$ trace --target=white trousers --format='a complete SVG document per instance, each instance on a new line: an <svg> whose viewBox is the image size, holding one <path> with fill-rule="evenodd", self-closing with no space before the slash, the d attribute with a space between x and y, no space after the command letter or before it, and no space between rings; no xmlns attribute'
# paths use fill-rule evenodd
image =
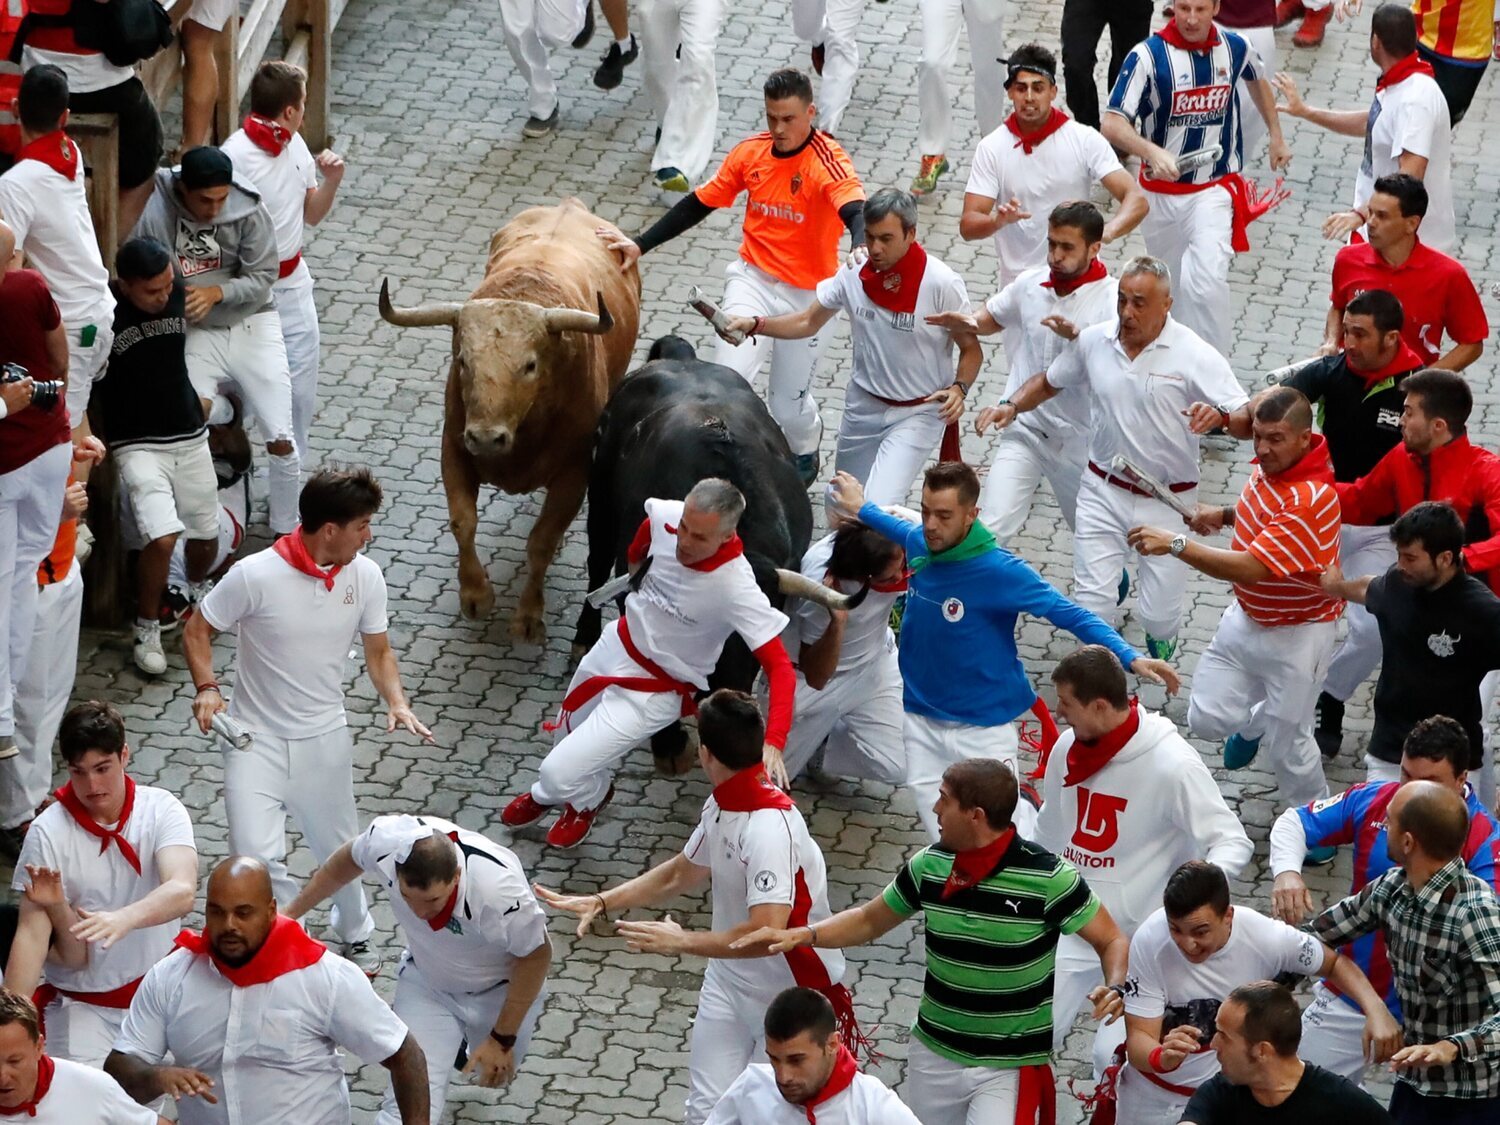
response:
<svg viewBox="0 0 1500 1125"><path fill-rule="evenodd" d="M1104 480L1086 467L1081 476L1074 532L1074 600L1114 626L1119 624L1120 612L1117 602L1121 571L1131 560L1137 565L1136 616L1148 635L1162 640L1175 637L1181 625L1187 572L1182 562L1170 555L1144 557L1129 549L1125 538L1132 527L1142 525L1171 529L1182 528L1182 518L1171 506L1153 497L1137 495ZM1196 488L1177 495L1189 508L1196 503Z"/></svg>
<svg viewBox="0 0 1500 1125"><path fill-rule="evenodd" d="M1242 136L1243 165L1247 172L1257 165L1270 171L1268 151L1265 147L1268 137L1266 125L1251 96L1249 82L1243 79L1236 86L1236 97ZM1277 49L1274 27L1235 28L1261 58L1260 73L1268 77L1277 73Z"/></svg>
<svg viewBox="0 0 1500 1125"><path fill-rule="evenodd" d="M1189 1098L1161 1088L1144 1077L1128 1064L1120 1069L1117 1085L1116 1125L1163 1125L1179 1121L1187 1105ZM1169 1074L1163 1077L1170 1083L1171 1078Z"/></svg>
<svg viewBox="0 0 1500 1125"><path fill-rule="evenodd" d="M681 716L682 697L672 692L647 693L610 685L576 710L555 732L553 747L542 762L530 793L537 802L548 807L569 804L579 810L596 808L606 799L617 765L629 751ZM594 676L641 676L646 674L629 656L619 638L617 628L611 623L580 663L569 686L569 692Z"/></svg>
<svg viewBox="0 0 1500 1125"><path fill-rule="evenodd" d="M824 64L816 99L819 127L830 134L837 134L843 114L850 103L860 60L857 35L865 9L865 0L792 0L793 31L803 42L824 47Z"/></svg>
<svg viewBox="0 0 1500 1125"><path fill-rule="evenodd" d="M903 686L894 642L868 663L833 676L822 690L814 690L798 673L792 726L783 753L789 776L797 778L826 738L824 771L837 776L873 780L898 787L906 777L906 757L903 741Z"/></svg>
<svg viewBox="0 0 1500 1125"><path fill-rule="evenodd" d="M470 1053L489 1036L506 1001L508 986L504 983L477 993L452 993L434 987L411 960L403 959L398 974L392 1008L422 1048L426 1059L430 1097L430 1122L442 1121L449 1081L455 1073L454 1062L461 1046L467 1042ZM545 1000L545 988L521 1021L512 1055L518 1070L523 1060ZM376 1125L400 1125L401 1120L392 1086L388 1083Z"/></svg>
<svg viewBox="0 0 1500 1125"><path fill-rule="evenodd" d="M933 807L938 797L943 773L948 766L969 758L985 758L1007 762L1020 783L1023 779L1018 758L1019 736L1014 722L987 727L981 727L935 719L907 712L903 718L907 758L906 784L916 802L919 819L932 840L938 840L938 823ZM1024 797L1019 799L1013 820L1019 834L1028 839L1034 835L1036 811Z"/></svg>
<svg viewBox="0 0 1500 1125"><path fill-rule="evenodd" d="M352 769L353 739L347 724L311 738L289 740L254 729L250 747L240 751L220 742L225 758L224 793L231 852L261 859L269 867L277 901L285 906L299 890L286 869L286 820L291 813L309 850L320 865L361 830L354 799ZM350 943L366 940L375 931L360 880L355 880L333 895L330 921L341 942Z"/></svg>
<svg viewBox="0 0 1500 1125"><path fill-rule="evenodd" d="M1066 935L1060 939L1054 977L1053 1018L1053 1055L1059 1055L1080 1011L1086 1011L1092 1020L1092 1007L1086 1002L1089 992L1104 984L1103 970L1098 958L1083 940L1073 935ZM1094 1074L1096 1082L1111 1064L1117 1047L1125 1043L1126 1027L1123 1016L1113 1024L1097 1023L1092 1050Z"/></svg>
<svg viewBox="0 0 1500 1125"><path fill-rule="evenodd" d="M757 337L735 346L719 339L712 362L732 368L753 384L769 352L770 373L767 403L771 414L779 424L796 456L817 452L822 431L818 405L811 392L812 377L820 352L825 329L807 340L779 340ZM796 289L738 258L726 268L726 281L721 308L726 316L772 316L802 312L815 298L815 292Z"/></svg>
<svg viewBox="0 0 1500 1125"><path fill-rule="evenodd" d="M53 744L70 699L75 678L84 586L80 565L72 560L66 577L39 589L32 642L24 675L15 690L15 733L20 755L0 762L0 826L11 829L29 820L50 791L53 772Z"/></svg>
<svg viewBox="0 0 1500 1125"><path fill-rule="evenodd" d="M293 430L297 446L305 459L308 455L310 427L316 410L320 352L320 331L312 281L309 276L304 282L273 287L272 294L281 329L289 369L292 399Z"/></svg>
<svg viewBox="0 0 1500 1125"><path fill-rule="evenodd" d="M1255 623L1234 600L1225 610L1215 634L1194 672L1187 719L1191 731L1202 739L1219 740L1236 733L1261 740L1260 751L1276 775L1284 804L1303 805L1329 795L1321 758L1311 731L1318 685L1322 683L1336 636L1335 621L1268 627Z"/></svg>
<svg viewBox="0 0 1500 1125"><path fill-rule="evenodd" d="M662 132L651 161L651 171L674 167L696 185L713 155L717 137L718 100L715 51L723 14L723 0L642 0L639 10L644 88Z"/></svg>
<svg viewBox="0 0 1500 1125"><path fill-rule="evenodd" d="M211 576L226 567L243 541L248 508L248 478L218 492L218 523L217 550L207 573ZM180 538L173 550L169 566L168 587L186 593L188 582L184 542Z"/></svg>
<svg viewBox="0 0 1500 1125"><path fill-rule="evenodd" d="M53 547L60 521L72 456L72 443L62 442L9 473L0 474L0 736L15 733L14 690L24 678L33 636L38 595L37 570Z"/></svg>
<svg viewBox="0 0 1500 1125"><path fill-rule="evenodd" d="M834 470L850 473L863 484L867 500L881 506L907 503L915 478L940 444L944 429L937 404L908 407L891 406L852 382L848 385L838 439Z"/></svg>
<svg viewBox="0 0 1500 1125"><path fill-rule="evenodd" d="M1172 275L1173 317L1191 329L1222 354L1228 356L1232 330L1232 312L1228 276L1234 253L1231 243L1233 203L1227 190L1215 187L1188 195L1148 194L1150 210L1140 226L1149 253L1167 263Z"/></svg>
<svg viewBox="0 0 1500 1125"><path fill-rule="evenodd" d="M773 996L750 993L720 979L711 962L702 982L690 1040L689 1084L684 1117L685 1125L702 1125L724 1093L750 1063L764 1059L764 1014Z"/></svg>
<svg viewBox="0 0 1500 1125"><path fill-rule="evenodd" d="M1364 1056L1362 1038L1365 1022L1363 1013L1329 990L1323 981L1314 984L1312 1000L1302 1013L1302 1034L1298 1055L1304 1062L1316 1064L1363 1087L1364 1077L1368 1064Z"/></svg>
<svg viewBox="0 0 1500 1125"><path fill-rule="evenodd" d="M1367 782L1374 784L1388 782L1397 782L1401 780L1400 769L1400 764L1389 762L1366 753L1363 758L1367 773Z"/></svg>
<svg viewBox="0 0 1500 1125"><path fill-rule="evenodd" d="M65 402L68 411L70 427L75 428L84 421L93 383L104 377L113 342L112 326L108 321L80 322L64 323L68 347L68 374ZM94 342L87 348L81 344L81 335L86 325L92 323L95 333Z"/></svg>
<svg viewBox="0 0 1500 1125"><path fill-rule="evenodd" d="M539 118L548 118L558 106L556 80L549 67L548 50L570 44L584 26L588 0L500 0L499 7L504 41L520 75L528 84L528 113Z"/></svg>
<svg viewBox="0 0 1500 1125"><path fill-rule="evenodd" d="M920 155L946 155L951 137L954 70L957 61L960 27L967 24L972 71L971 85L974 92L979 137L986 136L1000 126L1003 117L1004 89L1004 69L998 60L1005 53L1003 42L1005 0L919 0L922 46L918 83L919 116L918 143Z"/></svg>
<svg viewBox="0 0 1500 1125"><path fill-rule="evenodd" d="M1349 602L1345 609L1346 635L1334 654L1323 689L1338 700L1347 701L1380 664L1382 652L1378 623L1363 605ZM1340 533L1340 563L1344 574L1353 577L1382 574L1396 562L1396 548L1389 538L1389 527L1343 524Z"/></svg>
<svg viewBox="0 0 1500 1125"><path fill-rule="evenodd" d="M102 1007L60 996L45 1011L47 1053L52 1056L101 1070L123 1023L127 1010Z"/></svg>
<svg viewBox="0 0 1500 1125"><path fill-rule="evenodd" d="M190 326L186 339L186 358L190 378L200 397L211 398L226 383L238 388L266 443L291 439L293 453L268 456L269 523L276 534L287 533L299 523L298 502L300 491L301 452L296 443L290 374L280 318L274 309L266 309L228 327Z"/></svg>
<svg viewBox="0 0 1500 1125"><path fill-rule="evenodd" d="M905 1102L923 1125L1032 1125L1017 1122L1021 1071L1017 1069L968 1066L952 1061L934 1052L914 1036L909 1045Z"/></svg>
<svg viewBox="0 0 1500 1125"><path fill-rule="evenodd" d="M1002 546L1021 531L1042 478L1047 480L1062 515L1070 530L1076 528L1078 496L1087 461L1087 435L1070 435L1062 440L1048 439L1023 424L1016 424L1003 431L981 493L980 517Z"/></svg>

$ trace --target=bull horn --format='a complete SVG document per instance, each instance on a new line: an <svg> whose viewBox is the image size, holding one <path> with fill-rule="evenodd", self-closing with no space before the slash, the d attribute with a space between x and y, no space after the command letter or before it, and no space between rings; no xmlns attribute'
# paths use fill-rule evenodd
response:
<svg viewBox="0 0 1500 1125"><path fill-rule="evenodd" d="M602 292L596 292L598 308L597 314L570 308L549 308L544 310L544 321L549 332L554 333L573 331L589 334L602 335L608 333L614 325L613 319L606 307Z"/></svg>
<svg viewBox="0 0 1500 1125"><path fill-rule="evenodd" d="M392 324L404 327L450 326L455 323L462 305L455 302L431 302L417 307L394 307L390 301L388 280L383 279L379 296L379 311L383 319Z"/></svg>
<svg viewBox="0 0 1500 1125"><path fill-rule="evenodd" d="M776 573L780 592L785 595L798 597L819 605L831 612L838 610L848 611L858 607L865 599L869 590L869 583L864 584L859 591L851 595L842 594L795 571L777 568Z"/></svg>

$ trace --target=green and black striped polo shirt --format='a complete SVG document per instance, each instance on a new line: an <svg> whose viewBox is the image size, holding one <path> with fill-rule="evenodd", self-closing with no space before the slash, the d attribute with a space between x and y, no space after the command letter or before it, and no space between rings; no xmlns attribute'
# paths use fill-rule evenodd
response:
<svg viewBox="0 0 1500 1125"><path fill-rule="evenodd" d="M1100 902L1072 864L1017 836L991 875L945 900L941 896L955 859L953 853L932 845L910 859L883 894L884 903L902 916L925 912L927 968L923 994L912 1033L934 1052L961 1065L1011 1068L1048 1062L1052 1041L1052 1002L1056 946L1060 935L1076 933L1100 910Z"/></svg>

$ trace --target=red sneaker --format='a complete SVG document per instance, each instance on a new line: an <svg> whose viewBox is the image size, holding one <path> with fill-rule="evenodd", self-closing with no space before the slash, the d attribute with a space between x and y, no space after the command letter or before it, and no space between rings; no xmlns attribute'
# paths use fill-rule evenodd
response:
<svg viewBox="0 0 1500 1125"><path fill-rule="evenodd" d="M538 803L528 791L510 801L502 813L502 822L509 827L519 827L531 824L545 816L551 807Z"/></svg>
<svg viewBox="0 0 1500 1125"><path fill-rule="evenodd" d="M546 836L546 843L554 848L565 849L574 847L588 835L597 816L610 803L614 790L612 785L603 800L595 809L577 810L570 804L566 805L563 812L549 830Z"/></svg>
<svg viewBox="0 0 1500 1125"><path fill-rule="evenodd" d="M1292 39L1293 46L1301 48L1315 48L1324 41L1326 27L1331 17L1332 7L1315 10L1308 10Z"/></svg>
<svg viewBox="0 0 1500 1125"><path fill-rule="evenodd" d="M1287 25L1306 13L1302 0L1279 0L1275 8L1274 27L1278 29Z"/></svg>

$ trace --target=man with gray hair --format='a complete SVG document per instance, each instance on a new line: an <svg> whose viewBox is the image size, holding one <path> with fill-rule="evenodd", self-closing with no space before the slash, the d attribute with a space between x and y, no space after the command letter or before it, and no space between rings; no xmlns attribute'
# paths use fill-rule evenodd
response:
<svg viewBox="0 0 1500 1125"><path fill-rule="evenodd" d="M512 799L501 818L511 829L534 823L559 805L563 810L546 835L548 845L569 849L583 840L612 795L614 768L630 749L695 708L694 695L703 691L731 632L740 635L766 673L770 691L764 753L773 780L788 783L781 756L793 715L795 673L780 638L789 618L772 606L757 583L736 529L746 501L733 483L710 477L695 484L684 500L647 499L644 518L626 555L635 579L616 628L607 630L580 662L555 722L547 724L555 739L530 790Z"/></svg>
<svg viewBox="0 0 1500 1125"><path fill-rule="evenodd" d="M1170 273L1162 260L1143 255L1126 263L1118 285L1117 319L1089 326L1041 372L986 414L993 425L1001 430L1069 387L1086 386L1092 394L1088 463L1078 495L1074 541L1074 600L1112 624L1118 622L1117 593L1129 551L1127 535L1132 527L1180 523L1176 510L1134 471L1148 475L1176 500L1191 508L1197 498L1199 435L1226 424L1229 413L1249 400L1224 358L1202 338L1170 315L1173 302ZM1146 645L1151 657L1168 661L1175 651L1185 587L1179 570L1160 557L1140 557L1137 615L1146 631Z"/></svg>
<svg viewBox="0 0 1500 1125"><path fill-rule="evenodd" d="M847 472L863 483L868 500L880 505L905 503L917 474L942 440L940 460L959 460L958 427L968 390L978 376L983 352L973 331L940 325L944 314L968 314L968 292L959 274L925 250L917 239L917 204L912 194L890 187L876 192L863 205L866 260L847 264L817 286L815 299L800 312L767 318L737 317L730 322L733 329L774 339L812 338L842 310L850 319L853 365L838 438L835 472Z"/></svg>

